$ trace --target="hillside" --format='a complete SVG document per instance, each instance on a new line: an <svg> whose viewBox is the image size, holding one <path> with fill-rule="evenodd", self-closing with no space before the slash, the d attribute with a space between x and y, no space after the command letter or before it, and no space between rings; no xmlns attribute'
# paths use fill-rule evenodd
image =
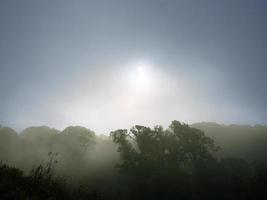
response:
<svg viewBox="0 0 267 200"><path fill-rule="evenodd" d="M195 123L190 126L197 128L205 132L206 135L214 139L215 143L221 147L221 151L217 154L225 157L236 157L246 159L250 161L255 160L263 160L267 161L267 152L266 148L267 144L267 126L259 125L252 126L246 125L222 125L212 122L203 122L199 123Z"/></svg>

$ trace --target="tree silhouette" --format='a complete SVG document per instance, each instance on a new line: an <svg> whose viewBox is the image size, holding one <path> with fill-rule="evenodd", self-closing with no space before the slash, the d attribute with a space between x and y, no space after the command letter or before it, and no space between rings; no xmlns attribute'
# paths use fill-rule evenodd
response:
<svg viewBox="0 0 267 200"><path fill-rule="evenodd" d="M140 126L135 126L129 131L120 129L110 133L114 142L118 144L118 151L121 155L122 163L118 165L122 173L126 173L132 175L144 175L149 171L159 169L162 171L164 169L171 169L175 168L177 170L190 169L195 168L202 163L209 159L212 159L212 152L216 152L219 148L216 146L211 138L205 136L202 131L188 126L177 121L173 121L168 129L164 130L161 126L157 126L152 129L148 127ZM143 170L145 173L141 174Z"/></svg>
<svg viewBox="0 0 267 200"><path fill-rule="evenodd" d="M213 140L205 135L202 131L194 128L190 128L187 124L183 124L177 121L173 121L168 129L164 130L161 126L157 126L151 129L152 128L141 126L135 126L129 131L120 129L110 133L114 142L118 144L118 151L121 156L121 162L117 166L120 170L121 173L129 175L137 180L139 188L138 191L144 194L142 188L153 187L152 190L162 190L165 195L169 193L174 194L173 191L178 191L176 187L180 185L182 186L189 185L193 182L195 185L198 173L202 173L200 169L213 158L212 153L217 151L219 148L215 146ZM168 187L163 186L167 183ZM167 189L170 192L166 192Z"/></svg>

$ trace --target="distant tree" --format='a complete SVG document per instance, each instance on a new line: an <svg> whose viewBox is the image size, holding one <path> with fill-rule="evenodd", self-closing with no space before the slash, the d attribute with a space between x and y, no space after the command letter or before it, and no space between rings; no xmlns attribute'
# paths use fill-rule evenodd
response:
<svg viewBox="0 0 267 200"><path fill-rule="evenodd" d="M7 127L0 127L0 161L2 160L6 162L10 162L15 155L16 157L17 151L17 145L19 138L18 134L12 129Z"/></svg>
<svg viewBox="0 0 267 200"><path fill-rule="evenodd" d="M88 146L95 144L95 133L89 129L79 126L69 126L61 132L60 136L65 139L68 143L72 143L72 145L77 145L86 150Z"/></svg>

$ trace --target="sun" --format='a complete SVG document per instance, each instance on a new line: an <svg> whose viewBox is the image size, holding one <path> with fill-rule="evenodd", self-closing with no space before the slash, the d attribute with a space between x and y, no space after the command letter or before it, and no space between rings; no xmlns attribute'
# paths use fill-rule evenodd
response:
<svg viewBox="0 0 267 200"><path fill-rule="evenodd" d="M153 84L153 69L152 65L148 62L134 62L136 63L129 64L127 68L127 73L123 73L123 77L127 78L125 79L128 83L128 85L132 87L133 90L138 91L146 91L150 89Z"/></svg>
<svg viewBox="0 0 267 200"><path fill-rule="evenodd" d="M143 85L141 84L145 84L148 80L148 73L145 65L143 64L139 64L137 67L137 80L136 78L137 83Z"/></svg>
<svg viewBox="0 0 267 200"><path fill-rule="evenodd" d="M143 68L144 67L139 66L137 69L137 73L138 79L140 79L141 80L147 78L144 76L146 76L145 72Z"/></svg>
<svg viewBox="0 0 267 200"><path fill-rule="evenodd" d="M135 73L133 73L134 77L135 86L136 86L138 90L146 90L150 88L152 79L151 64L147 62L140 62L135 64L133 69L135 70Z"/></svg>
<svg viewBox="0 0 267 200"><path fill-rule="evenodd" d="M142 66L138 66L137 68L137 72L140 74L141 74L145 71L144 70Z"/></svg>

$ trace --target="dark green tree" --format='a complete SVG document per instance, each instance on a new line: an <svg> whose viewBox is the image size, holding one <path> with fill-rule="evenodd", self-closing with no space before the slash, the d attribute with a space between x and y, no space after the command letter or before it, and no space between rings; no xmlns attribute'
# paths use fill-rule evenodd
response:
<svg viewBox="0 0 267 200"><path fill-rule="evenodd" d="M177 121L173 121L167 130L163 129L160 125L153 128L136 125L129 131L120 129L110 133L113 139L113 140L118 146L118 151L121 157L121 161L117 166L120 170L121 173L134 177L137 181L137 190L144 195L144 193L152 194L159 198L160 193L165 195L162 198L170 198L173 196L165 196L169 194L174 195L179 190L184 190L178 194L191 194L190 188L194 188L199 182L199 178L205 165L214 160L213 155L211 155L219 149L216 145L215 147L213 140L205 135L202 131L188 126ZM181 198L192 198L190 197L175 196ZM153 195L146 198L155 198Z"/></svg>
<svg viewBox="0 0 267 200"><path fill-rule="evenodd" d="M192 173L193 170L206 161L213 158L211 154L219 149L216 145L215 147L213 140L205 135L202 131L188 126L187 124L183 124L177 121L173 121L168 129L164 130L161 126L157 126L152 129L148 127L140 126L135 126L129 131L120 129L110 133L114 142L118 144L118 152L120 153L122 161L118 166L122 173L137 176L147 176L151 172L159 170L162 171L182 171Z"/></svg>

